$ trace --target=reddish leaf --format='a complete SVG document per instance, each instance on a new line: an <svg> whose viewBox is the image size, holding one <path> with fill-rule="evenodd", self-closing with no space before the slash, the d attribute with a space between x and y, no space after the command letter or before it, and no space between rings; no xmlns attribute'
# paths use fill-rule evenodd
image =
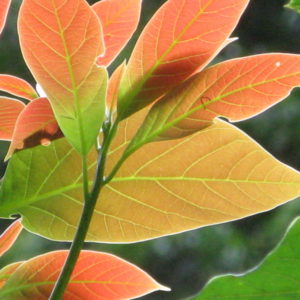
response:
<svg viewBox="0 0 300 300"><path fill-rule="evenodd" d="M8 12L11 2L11 0L1 0L0 3L0 34L1 34L5 25Z"/></svg>
<svg viewBox="0 0 300 300"><path fill-rule="evenodd" d="M25 59L36 80L41 86L47 95L62 130L72 145L82 154L86 154L95 143L97 137L105 115L105 101L107 73L105 69L96 66L96 58L105 52L101 26L97 16L85 0L57 0L53 1L43 0L24 0L20 10L18 27L22 52Z"/></svg>
<svg viewBox="0 0 300 300"><path fill-rule="evenodd" d="M164 4L150 21L140 37L129 61L123 84L123 90L120 96L119 109L121 119L129 115L153 101L184 80L207 65L222 48L227 44L227 40L237 23L249 0L205 0L201 1L187 0L169 0Z"/></svg>
<svg viewBox="0 0 300 300"><path fill-rule="evenodd" d="M39 98L29 103L21 113L17 121L13 135L12 142L8 151L8 153L5 159L9 159L14 152L14 151L23 149L31 147L42 144L46 146L52 141L63 136L54 115L50 104L47 98Z"/></svg>
<svg viewBox="0 0 300 300"><path fill-rule="evenodd" d="M23 227L22 226L20 221L18 220L17 220L9 226L6 230L0 237L0 256L1 256L10 249L21 232Z"/></svg>
<svg viewBox="0 0 300 300"><path fill-rule="evenodd" d="M144 272L135 266L119 258L110 254L88 251L82 251L76 265L70 282L64 295L63 300L104 300L131 299L151 292L157 290L168 290L160 285ZM0 297L5 295L5 300L47 300L49 296L62 267L68 253L67 251L56 251L36 257L24 263L17 270L9 279L0 292Z"/></svg>
<svg viewBox="0 0 300 300"><path fill-rule="evenodd" d="M92 6L101 21L103 29L105 45L106 45L106 51L104 55L99 57L96 64L103 65L109 65L116 57L124 47L130 39L135 31L139 22L142 0L103 0L98 2Z"/></svg>
<svg viewBox="0 0 300 300"><path fill-rule="evenodd" d="M124 62L115 70L110 78L108 85L107 96L106 100L107 104L107 107L111 110L112 110L116 107L117 103L118 93L120 86L121 80L125 70L126 70L126 63Z"/></svg>
<svg viewBox="0 0 300 300"><path fill-rule="evenodd" d="M21 102L17 100L11 98L3 97L0 96L0 139L3 140L11 140L17 119L22 110L24 109L25 105Z"/></svg>
<svg viewBox="0 0 300 300"><path fill-rule="evenodd" d="M9 265L0 270L0 289L1 289L9 278L23 262L18 262Z"/></svg>
<svg viewBox="0 0 300 300"><path fill-rule="evenodd" d="M27 82L24 80L14 76L2 74L0 74L0 90L28 100L34 100L32 99L38 98L38 96L36 92L32 86Z"/></svg>
<svg viewBox="0 0 300 300"><path fill-rule="evenodd" d="M136 142L143 140L143 143L157 138L162 139L176 138L185 136L201 129L211 124L212 120L219 115L227 118L231 121L240 121L254 116L287 97L294 87L300 86L300 55L284 54L265 54L230 60L213 66L191 78L167 95L154 105L140 130L139 137L136 137Z"/></svg>

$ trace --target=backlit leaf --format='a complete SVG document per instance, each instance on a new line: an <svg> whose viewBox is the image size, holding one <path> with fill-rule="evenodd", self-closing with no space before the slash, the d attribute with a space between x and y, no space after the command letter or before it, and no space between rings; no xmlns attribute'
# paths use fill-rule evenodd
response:
<svg viewBox="0 0 300 300"><path fill-rule="evenodd" d="M19 115L25 107L25 105L20 101L10 98L0 96L0 139L3 140L11 140L17 119Z"/></svg>
<svg viewBox="0 0 300 300"><path fill-rule="evenodd" d="M17 238L21 232L23 227L22 226L20 221L18 220L16 221L10 225L0 237L0 257L11 248Z"/></svg>
<svg viewBox="0 0 300 300"><path fill-rule="evenodd" d="M240 121L254 116L287 97L293 88L300 85L300 56L288 54L266 54L230 60L214 66L194 76L168 94L154 105L138 134L131 146L136 147L141 144L157 139L165 139L182 137L209 126L215 117L222 116L232 121Z"/></svg>
<svg viewBox="0 0 300 300"><path fill-rule="evenodd" d="M11 143L6 158L7 161L15 151L36 146L41 144L47 146L54 140L62 137L63 135L54 116L53 111L49 102L47 98L41 98L34 100L28 104L20 114L16 123Z"/></svg>
<svg viewBox="0 0 300 300"><path fill-rule="evenodd" d="M124 61L113 73L110 78L108 84L107 97L106 102L107 100L107 105L110 110L114 110L115 109L117 105L118 93L120 86L121 80L125 70L126 70L126 64Z"/></svg>
<svg viewBox="0 0 300 300"><path fill-rule="evenodd" d="M195 134L180 140L165 141L147 144L129 157L109 185L105 186L96 207L88 235L87 240L111 242L133 242L176 233L200 227L238 219L271 209L300 195L300 173L280 163L247 136L233 126L219 120L215 124ZM69 240L73 238L82 208L82 197L81 168L78 155L63 138L54 142L48 147L37 147L18 152L11 159L0 192L0 217L8 217L15 212L23 215L23 224L27 229L52 239ZM138 124L131 118L123 125L108 159L107 172L113 167L128 142L127 138ZM91 177L96 163L96 153L91 153L89 164Z"/></svg>
<svg viewBox="0 0 300 300"><path fill-rule="evenodd" d="M36 98L38 98L38 96L36 92L32 86L24 80L14 76L4 74L0 74L0 90L28 100L32 100Z"/></svg>
<svg viewBox="0 0 300 300"><path fill-rule="evenodd" d="M168 290L159 284L143 271L135 266L113 255L104 253L89 251L82 251L76 265L69 284L62 299L65 300L103 300L130 299L144 295L157 290ZM10 300L46 300L49 298L51 291L66 258L68 253L67 251L55 251L34 258L22 264L10 277L0 292L1 299Z"/></svg>
<svg viewBox="0 0 300 300"><path fill-rule="evenodd" d="M18 262L9 265L0 270L0 288L4 287L3 286L9 278L23 262Z"/></svg>
<svg viewBox="0 0 300 300"><path fill-rule="evenodd" d="M139 22L142 0L103 0L94 4L92 7L98 16L102 24L103 30L104 38L106 49L104 56L100 56L97 60L97 64L102 65L109 65L116 57L124 47L129 40L132 36L136 29Z"/></svg>
<svg viewBox="0 0 300 300"><path fill-rule="evenodd" d="M128 63L127 71L124 77L118 110L121 119L144 107L199 70L203 69L228 42L228 37L232 32L249 1L245 0L206 0L202 1L186 0L168 0L157 12L146 26L135 47Z"/></svg>
<svg viewBox="0 0 300 300"><path fill-rule="evenodd" d="M11 2L11 0L1 0L0 5L0 34L1 34L5 25L8 12Z"/></svg>
<svg viewBox="0 0 300 300"><path fill-rule="evenodd" d="M51 103L60 127L68 139L80 153L86 154L95 142L104 118L105 108L105 100L107 73L105 69L95 66L96 58L104 53L104 45L101 26L99 19L85 0L57 0L53 1L43 0L24 0L20 10L18 27L22 52L26 62L37 81L46 93Z"/></svg>
<svg viewBox="0 0 300 300"><path fill-rule="evenodd" d="M299 289L300 267L300 263L299 259L300 253L300 243L299 239L300 233L300 221L299 217L290 227L284 239L274 251L269 254L266 258L259 266L245 274L233 275L228 275L217 277L211 280L201 293L192 300L221 300L225 299L236 300L251 300L255 299L262 300L279 300L298 299L300 295Z"/></svg>

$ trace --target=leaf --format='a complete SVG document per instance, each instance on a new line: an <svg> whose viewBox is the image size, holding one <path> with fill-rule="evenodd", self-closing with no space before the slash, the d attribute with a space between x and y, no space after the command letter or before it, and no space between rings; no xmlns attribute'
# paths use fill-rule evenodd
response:
<svg viewBox="0 0 300 300"><path fill-rule="evenodd" d="M52 106L61 129L72 144L84 156L94 144L104 119L107 73L105 69L96 66L95 62L97 57L105 52L101 26L97 17L86 1L82 0L60 0L52 1L42 0L38 1L32 0L24 0L20 10L18 27L22 52L27 64L38 82L46 93Z"/></svg>
<svg viewBox="0 0 300 300"><path fill-rule="evenodd" d="M124 47L130 39L135 31L139 22L141 9L142 0L102 0L102 1L95 3L92 7L99 18L102 24L106 49L105 54L97 59L97 64L106 66L110 64L116 57Z"/></svg>
<svg viewBox="0 0 300 300"><path fill-rule="evenodd" d="M14 76L4 74L0 74L0 90L28 100L32 100L36 98L38 98L38 96L36 92L32 86L27 82L24 80Z"/></svg>
<svg viewBox="0 0 300 300"><path fill-rule="evenodd" d="M105 186L97 204L88 235L86 240L108 242L131 242L145 240L205 226L234 220L269 210L297 197L300 193L300 173L280 163L247 136L233 126L219 120L214 125L182 140L163 141L146 145L129 157L110 184ZM54 142L48 147L37 147L16 153L10 161L0 192L0 217L7 217L15 213L23 214L23 225L29 230L55 240L72 240L82 208L82 188L81 167L78 163L79 157L63 138ZM139 124L131 117L121 128L107 161L107 175L113 167L128 143L128 139ZM91 179L93 175L96 162L96 153L91 153L89 162Z"/></svg>
<svg viewBox="0 0 300 300"><path fill-rule="evenodd" d="M11 143L7 154L5 160L9 159L15 151L16 151L36 146L41 144L47 146L54 140L63 137L63 135L54 116L53 111L49 102L47 98L40 98L35 100L34 100L26 106L24 110L20 114L17 120L14 131Z"/></svg>
<svg viewBox="0 0 300 300"><path fill-rule="evenodd" d="M1 289L9 278L23 262L18 262L9 265L0 270L0 289Z"/></svg>
<svg viewBox="0 0 300 300"><path fill-rule="evenodd" d="M0 257L9 250L14 243L17 238L21 232L23 227L22 226L21 222L18 220L16 221L10 225L0 237Z"/></svg>
<svg viewBox="0 0 300 300"><path fill-rule="evenodd" d="M124 61L122 64L118 66L118 67L112 74L109 80L108 85L107 96L106 100L107 106L110 110L114 110L115 109L117 104L118 94L122 77L123 76L126 69L126 64Z"/></svg>
<svg viewBox="0 0 300 300"><path fill-rule="evenodd" d="M163 5L149 22L140 37L128 63L128 67L122 84L123 88L120 94L118 110L120 119L123 119L152 102L196 72L204 68L228 42L228 37L232 32L248 3L248 0L206 0L202 1L182 0L169 0Z"/></svg>
<svg viewBox="0 0 300 300"><path fill-rule="evenodd" d="M297 299L300 295L299 288L300 264L299 260L300 252L299 242L300 228L300 221L298 217L290 227L285 237L276 249L270 253L262 263L254 269L245 274L233 275L227 275L213 278L198 296L194 297L193 300L202 300L211 299L216 300L220 299L241 300L239 299L248 300L258 299L261 300L271 300Z"/></svg>
<svg viewBox="0 0 300 300"><path fill-rule="evenodd" d="M210 125L215 117L222 116L232 121L240 121L254 116L287 97L293 88L300 85L300 56L289 54L266 54L230 60L218 64L194 76L168 94L154 105L141 128L131 147L137 147L153 140L177 138L189 135Z"/></svg>
<svg viewBox="0 0 300 300"><path fill-rule="evenodd" d="M129 299L143 295L158 290L169 290L159 284L143 271L135 266L115 256L110 254L91 251L82 251L77 262L72 276L70 282L62 299L65 300L102 300ZM34 258L22 264L10 277L0 292L1 299L10 300L47 300L50 295L51 291L66 258L68 253L67 251L55 251Z"/></svg>
<svg viewBox="0 0 300 300"><path fill-rule="evenodd" d="M11 0L1 0L0 5L0 34L1 34L5 25L9 9L11 2Z"/></svg>
<svg viewBox="0 0 300 300"><path fill-rule="evenodd" d="M300 1L298 0L290 0L290 2L289 3L285 5L287 7L293 9L299 13L300 11Z"/></svg>
<svg viewBox="0 0 300 300"><path fill-rule="evenodd" d="M0 96L0 139L3 140L11 140L17 119L19 115L25 107L25 106L22 102L15 99Z"/></svg>

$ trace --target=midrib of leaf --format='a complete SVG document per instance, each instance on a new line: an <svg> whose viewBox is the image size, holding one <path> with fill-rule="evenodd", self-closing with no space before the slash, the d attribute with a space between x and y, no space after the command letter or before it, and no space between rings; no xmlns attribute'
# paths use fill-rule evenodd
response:
<svg viewBox="0 0 300 300"><path fill-rule="evenodd" d="M300 71L286 75L282 76L268 80L262 81L254 84L250 84L245 86L216 97L199 105L179 116L172 121L164 124L163 126L156 130L154 130L152 134L147 136L147 135L141 140L137 139L138 141L136 144L133 138L133 142L125 151L124 156L127 157L143 145L152 141L158 136L165 131L170 128L174 126L181 121L201 109L205 109L209 105L221 100L236 93L242 92L248 89L251 89L261 85L267 84L279 80L294 76L300 75ZM187 94L187 92L182 95L181 99L177 102L176 107L183 101ZM193 101L197 102L199 98ZM202 94L199 96L202 97ZM152 129L148 129L148 131L150 130ZM144 135L143 133L142 131L142 135Z"/></svg>
<svg viewBox="0 0 300 300"><path fill-rule="evenodd" d="M71 63L71 57L65 37L63 28L58 14L58 10L55 5L53 0L52 0L52 4L54 9L55 15L59 28L59 33L64 47L65 53L65 58L70 76L72 84L72 91L75 103L75 111L76 117L78 124L80 144L80 152L82 165L83 181L83 186L82 184L83 189L84 199L87 200L89 196L89 188L88 171L87 156L84 137L82 116L78 96L78 87L75 79L73 67Z"/></svg>
<svg viewBox="0 0 300 300"><path fill-rule="evenodd" d="M281 184L288 185L292 185L299 186L299 191L300 189L300 181L298 182L290 182L278 181L256 180L241 179L219 178L213 178L197 177L175 176L174 177L168 176L152 176L154 177L148 176L129 176L127 177L115 177L110 181L112 182L141 181L187 181L210 182L219 182L238 183L261 184L268 184L283 185Z"/></svg>
<svg viewBox="0 0 300 300"><path fill-rule="evenodd" d="M148 287L148 285L138 284L133 283L129 282L109 281L93 280L92 280L70 280L69 284L91 284L112 285L130 286L137 287ZM54 285L56 281L40 281L42 282L31 283L29 284L19 285L16 287L10 288L3 291L4 286L0 291L0 296L4 296L13 293L24 290L25 289L29 289L41 286L50 285ZM9 277L12 275L10 273Z"/></svg>
<svg viewBox="0 0 300 300"><path fill-rule="evenodd" d="M0 242L0 249L6 244L7 240L8 240L15 235L15 232L18 231L18 228L14 228L14 230L10 232L11 233L7 236L6 236L4 241Z"/></svg>
<svg viewBox="0 0 300 300"><path fill-rule="evenodd" d="M82 187L82 183L78 183L80 184L75 184L64 186L66 187L59 188L54 191L52 191L48 193L40 194L39 196L31 197L26 200L20 201L19 202L15 204L3 205L1 208L1 214L10 214L16 211L21 208L29 206L29 205L42 200L57 196L65 192L70 191L74 189L80 188ZM90 184L92 183L91 181Z"/></svg>
<svg viewBox="0 0 300 300"><path fill-rule="evenodd" d="M126 102L129 103L135 98L142 89L144 85L151 77L157 68L160 66L164 59L173 49L180 41L182 37L187 31L206 10L214 0L210 0L207 5L201 9L200 10L196 15L181 32L174 40L164 53L157 59L155 63L150 69L147 73L144 74L142 80L137 84L136 88L134 88L133 92L130 93L128 97L126 97ZM122 117L122 113L124 113L124 109L122 112L121 110L121 119ZM126 112L126 108L125 107L125 112Z"/></svg>
<svg viewBox="0 0 300 300"><path fill-rule="evenodd" d="M6 87L10 87L19 91L23 92L32 98L36 98L38 97L37 94L32 93L31 91L21 87L22 86L17 86L13 84L9 83L2 82L2 84L1 82L1 78L0 81L1 85L5 87L6 85ZM0 86L0 90L2 89ZM20 97L22 98L21 95ZM9 91L8 93L10 93Z"/></svg>
<svg viewBox="0 0 300 300"><path fill-rule="evenodd" d="M81 145L81 150L82 152L85 146L84 143L84 136L82 118L81 110L80 108L78 96L78 87L75 79L73 67L71 63L71 57L65 37L63 28L58 14L58 10L55 5L54 0L52 0L52 3L55 15L59 29L59 33L64 47L65 55L65 60L67 64L68 69L72 84L72 93L74 97L75 105L75 111L78 122L79 132L80 141ZM84 158L86 155L81 153L82 157L83 155L83 169L86 169L86 158Z"/></svg>

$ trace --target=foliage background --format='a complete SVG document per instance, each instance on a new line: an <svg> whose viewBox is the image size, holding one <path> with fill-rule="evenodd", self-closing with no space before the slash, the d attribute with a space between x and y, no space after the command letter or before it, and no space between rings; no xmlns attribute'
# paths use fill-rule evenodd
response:
<svg viewBox="0 0 300 300"><path fill-rule="evenodd" d="M172 300L182 299L196 293L212 276L225 273L241 273L255 266L277 243L281 238L291 220L300 214L300 198L288 204L266 213L227 224L223 224L146 242L126 245L87 244L86 248L110 252L118 255L138 265L156 278L160 282L173 288L171 293L156 293L141 299L158 299ZM300 54L300 16L294 12L283 7L287 1L281 0L252 0L233 36L239 36L238 41L227 47L214 62L236 57L267 52L287 52ZM300 169L300 104L300 92L295 90L288 99L256 118L236 124L245 131L276 157L296 169ZM13 0L6 29L0 39L0 72L15 75L34 83L32 78L22 58L17 38L16 21L18 9L22 0ZM17 260L28 259L39 254L56 249L69 248L69 243L55 243L24 231L11 251L2 257L0 261L0 267ZM143 10L139 31L158 7L162 4L165 0L143 0ZM113 70L124 57L128 57L136 39L137 34L110 69ZM7 142L0 142L0 157L2 161L8 146ZM0 233L4 230L11 221L7 220L0 220ZM0 163L0 177L5 172L5 164ZM97 1L88 1L92 3Z"/></svg>

